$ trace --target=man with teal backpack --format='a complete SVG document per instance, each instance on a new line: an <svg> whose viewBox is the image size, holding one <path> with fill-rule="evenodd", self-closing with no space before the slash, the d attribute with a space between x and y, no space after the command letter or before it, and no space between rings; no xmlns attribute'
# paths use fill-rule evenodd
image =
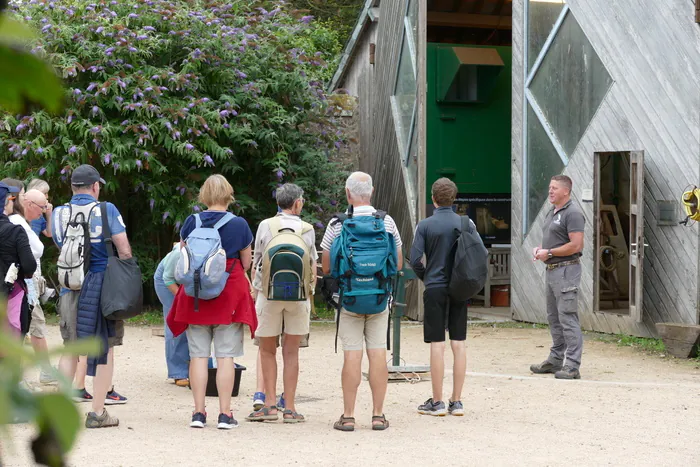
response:
<svg viewBox="0 0 700 467"><path fill-rule="evenodd" d="M347 213L336 216L327 226L321 246L323 251L322 264L324 274L329 274L338 281L339 307L337 318L337 328L344 352L344 363L342 373L344 412L334 425L335 429L342 431L354 431L355 426L354 411L357 391L361 381L361 371L363 340L369 361L369 380L373 398L372 430L383 430L390 425L383 413L383 404L386 393L388 376L386 361L387 334L389 323L389 307L393 279L402 266L402 244L399 232L393 219L385 213L377 210L370 204L373 191L372 178L364 172L354 172L346 181L346 196L350 207Z"/></svg>

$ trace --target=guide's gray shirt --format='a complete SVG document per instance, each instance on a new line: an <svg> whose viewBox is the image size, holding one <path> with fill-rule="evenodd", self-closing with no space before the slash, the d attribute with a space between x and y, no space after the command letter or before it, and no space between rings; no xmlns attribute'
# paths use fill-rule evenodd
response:
<svg viewBox="0 0 700 467"><path fill-rule="evenodd" d="M570 242L569 234L575 232L583 232L585 225L585 218L580 208L570 200L560 209L555 213L555 206L550 210L545 219L543 230L542 248L548 250L562 246ZM579 252L573 255L567 256L553 256L544 263L551 264L578 259L583 254Z"/></svg>

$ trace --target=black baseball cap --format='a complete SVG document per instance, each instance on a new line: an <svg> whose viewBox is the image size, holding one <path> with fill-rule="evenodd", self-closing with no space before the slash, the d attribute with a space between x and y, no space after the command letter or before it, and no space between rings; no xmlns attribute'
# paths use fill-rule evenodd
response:
<svg viewBox="0 0 700 467"><path fill-rule="evenodd" d="M71 184L75 186L86 186L94 184L95 182L99 182L104 185L106 183L104 179L100 177L100 175L96 168L88 164L84 164L73 170L71 178Z"/></svg>

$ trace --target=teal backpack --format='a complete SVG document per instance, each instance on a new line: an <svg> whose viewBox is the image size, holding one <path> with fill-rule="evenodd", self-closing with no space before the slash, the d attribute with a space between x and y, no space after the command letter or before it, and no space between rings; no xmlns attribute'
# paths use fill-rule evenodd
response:
<svg viewBox="0 0 700 467"><path fill-rule="evenodd" d="M378 211L370 216L353 216L352 211L347 215L338 215L335 222L341 222L341 233L334 241L331 248L331 276L339 280L339 306L350 312L361 314L376 314L382 312L387 308L388 300L391 295L393 280L397 273L397 251L393 235L386 231L384 220L386 212Z"/></svg>

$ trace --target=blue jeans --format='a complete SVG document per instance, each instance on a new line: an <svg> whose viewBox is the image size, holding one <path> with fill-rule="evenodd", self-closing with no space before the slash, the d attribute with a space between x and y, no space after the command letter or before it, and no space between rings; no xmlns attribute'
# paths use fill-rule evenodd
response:
<svg viewBox="0 0 700 467"><path fill-rule="evenodd" d="M190 359L187 338L185 333L175 338L165 322L165 320L173 304L174 296L166 286L163 280L163 268L161 263L157 269L154 278L155 289L158 297L163 307L165 338L165 351L168 370L168 378L175 379L184 379L188 378L189 372L189 363Z"/></svg>

